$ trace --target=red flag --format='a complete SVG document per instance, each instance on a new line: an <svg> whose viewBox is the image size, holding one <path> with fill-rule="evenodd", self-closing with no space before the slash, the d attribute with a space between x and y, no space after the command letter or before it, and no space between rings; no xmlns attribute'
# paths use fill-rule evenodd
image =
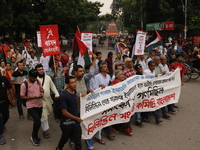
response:
<svg viewBox="0 0 200 150"><path fill-rule="evenodd" d="M81 34L79 29L78 26L72 42L72 49L75 50L79 50L78 44L78 40L81 40Z"/></svg>
<svg viewBox="0 0 200 150"><path fill-rule="evenodd" d="M61 53L60 48L59 38L58 31L58 26L56 25L40 25L40 30L41 34L42 44L43 56L47 56L60 54Z"/></svg>
<svg viewBox="0 0 200 150"><path fill-rule="evenodd" d="M6 51L8 50L8 45L6 44L4 44L3 47L4 54L7 59L8 55Z"/></svg>
<svg viewBox="0 0 200 150"><path fill-rule="evenodd" d="M75 33L75 38L76 36L78 46L81 56L85 56L84 55L87 49L87 46L84 44L86 43L84 43L80 40L76 34Z"/></svg>

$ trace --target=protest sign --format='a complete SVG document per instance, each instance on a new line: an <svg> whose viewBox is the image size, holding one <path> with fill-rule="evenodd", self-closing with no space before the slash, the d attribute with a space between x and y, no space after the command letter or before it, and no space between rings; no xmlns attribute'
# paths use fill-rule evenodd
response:
<svg viewBox="0 0 200 150"><path fill-rule="evenodd" d="M41 35L40 31L38 31L36 32L37 36L37 42L38 48L42 48L42 46Z"/></svg>
<svg viewBox="0 0 200 150"><path fill-rule="evenodd" d="M141 30L138 30L137 32L135 45L134 46L134 52L133 50L134 53L132 54L137 55L144 55L145 42L146 38L146 33L148 33Z"/></svg>
<svg viewBox="0 0 200 150"><path fill-rule="evenodd" d="M56 25L40 25L40 29L42 44L43 56L47 56L59 54L61 53L60 48L59 38L58 31L58 26Z"/></svg>
<svg viewBox="0 0 200 150"><path fill-rule="evenodd" d="M90 139L95 133L103 128L114 124L128 122L133 114L136 112L154 111L165 106L173 103L177 103L179 99L181 88L180 69L176 69L175 72L170 72L164 75L158 77L150 76L137 75L129 78L124 81L112 86L109 86L103 89L98 89L93 93L89 94L84 97L81 97L81 118L84 121L81 123L82 131L82 139Z"/></svg>
<svg viewBox="0 0 200 150"><path fill-rule="evenodd" d="M93 51L92 47L92 43L93 31L84 31L82 32L81 33L81 41L83 41L83 42L88 48L88 54L90 55L91 54L92 56L92 51Z"/></svg>

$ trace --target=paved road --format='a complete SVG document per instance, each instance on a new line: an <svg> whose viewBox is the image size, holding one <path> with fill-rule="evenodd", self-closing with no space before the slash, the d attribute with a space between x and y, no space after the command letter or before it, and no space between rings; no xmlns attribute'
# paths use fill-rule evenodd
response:
<svg viewBox="0 0 200 150"><path fill-rule="evenodd" d="M180 100L178 104L180 110L168 120L164 120L161 124L157 125L154 120L152 115L151 118L151 123L147 123L140 127L134 125L134 116L132 117L131 122L133 133L132 137L121 134L116 134L116 137L113 141L107 140L103 132L103 136L106 141L106 145L100 145L99 143L95 143L95 149L98 150L200 150L200 116L199 118L200 110L200 94L198 93L200 88L200 79L196 80L192 80L185 84L182 88ZM10 118L6 126L7 130L5 133L5 137L7 141L7 145L0 145L0 150L54 150L59 140L61 133L59 126L53 119L52 115L49 117L51 138L45 140L42 136L42 131L39 132L39 137L41 137L42 141L41 145L38 147L33 146L30 141L30 137L32 128L32 121L27 120L21 121L18 119L18 115L16 107L10 109ZM105 59L108 51L106 48L97 48L103 52L103 59ZM83 140L83 150L87 149ZM68 145L67 143L64 149L67 150L69 149ZM26 113L26 109L24 106L24 110Z"/></svg>

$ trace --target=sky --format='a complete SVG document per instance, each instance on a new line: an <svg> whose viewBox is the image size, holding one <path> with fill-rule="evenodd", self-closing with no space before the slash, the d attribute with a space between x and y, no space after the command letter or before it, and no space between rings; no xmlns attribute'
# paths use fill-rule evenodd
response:
<svg viewBox="0 0 200 150"><path fill-rule="evenodd" d="M88 0L93 2L97 1L105 4L103 5L105 6L101 7L100 11L101 11L100 15L103 15L107 13L111 13L111 11L110 6L113 0Z"/></svg>

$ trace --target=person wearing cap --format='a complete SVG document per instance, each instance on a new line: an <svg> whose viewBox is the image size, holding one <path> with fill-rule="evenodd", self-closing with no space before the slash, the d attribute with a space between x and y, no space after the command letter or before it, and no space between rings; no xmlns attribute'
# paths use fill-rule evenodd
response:
<svg viewBox="0 0 200 150"><path fill-rule="evenodd" d="M124 72L125 79L126 79L136 74L136 73L133 67L134 67L133 64L133 60L131 58L127 57L125 60L126 69L125 67Z"/></svg>
<svg viewBox="0 0 200 150"><path fill-rule="evenodd" d="M31 115L34 121L33 126L32 136L30 138L34 146L39 146L40 144L41 139L38 136L38 132L40 128L41 124L42 106L43 108L42 98L44 94L44 91L40 82L37 78L38 74L38 71L34 69L31 69L29 73L29 78L24 82L21 84L20 89L20 97L21 99L26 101L26 106L28 110L29 115ZM27 83L27 87L25 83L25 82Z"/></svg>

